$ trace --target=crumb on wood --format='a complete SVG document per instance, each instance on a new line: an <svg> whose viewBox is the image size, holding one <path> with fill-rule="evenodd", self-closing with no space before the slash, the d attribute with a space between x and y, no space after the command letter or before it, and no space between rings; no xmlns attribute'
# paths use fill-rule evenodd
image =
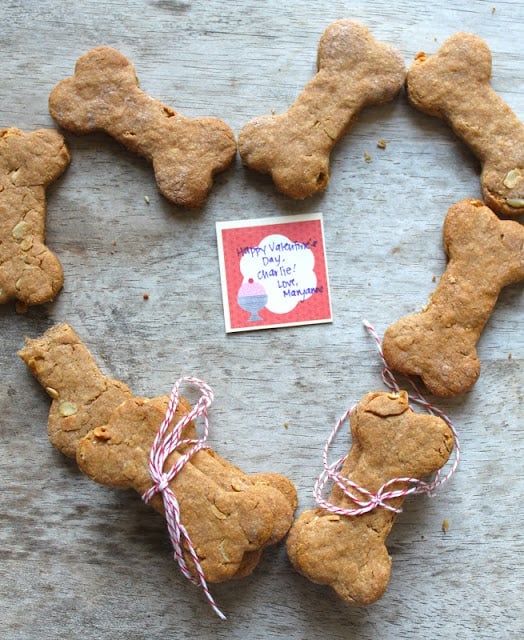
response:
<svg viewBox="0 0 524 640"><path fill-rule="evenodd" d="M448 519L444 519L441 526L442 530L443 533L447 533L448 529L449 531L449 526L450 524Z"/></svg>
<svg viewBox="0 0 524 640"><path fill-rule="evenodd" d="M283 426L284 426L285 429L288 429L289 425L288 422L284 422Z"/></svg>
<svg viewBox="0 0 524 640"><path fill-rule="evenodd" d="M512 353L510 353L512 352L508 353L508 360L511 360L512 358Z"/></svg>
<svg viewBox="0 0 524 640"><path fill-rule="evenodd" d="M150 200L149 196L145 195L144 198L145 203L149 205L150 204Z"/></svg>
<svg viewBox="0 0 524 640"><path fill-rule="evenodd" d="M142 297L143 297L144 300L149 300L149 293L145 292L144 292Z"/></svg>
<svg viewBox="0 0 524 640"><path fill-rule="evenodd" d="M364 158L365 162L370 163L372 159L371 156L368 152L364 152Z"/></svg>
<svg viewBox="0 0 524 640"><path fill-rule="evenodd" d="M432 282L435 283L437 279L437 276L433 275L432 278Z"/></svg>
<svg viewBox="0 0 524 640"><path fill-rule="evenodd" d="M379 139L377 142L377 147L381 149L386 149L387 145L387 141L383 139Z"/></svg>

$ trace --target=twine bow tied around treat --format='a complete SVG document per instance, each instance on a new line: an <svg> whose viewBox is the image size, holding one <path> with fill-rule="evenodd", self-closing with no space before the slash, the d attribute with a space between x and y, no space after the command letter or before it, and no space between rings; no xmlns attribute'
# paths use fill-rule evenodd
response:
<svg viewBox="0 0 524 640"><path fill-rule="evenodd" d="M173 386L164 418L156 435L150 452L149 469L153 485L142 497L147 504L155 494L160 493L162 497L166 520L175 558L183 575L194 584L201 587L212 608L221 619L226 620L225 616L217 606L209 590L202 567L188 533L182 522L178 501L169 484L196 453L207 447L206 443L209 428L208 417L208 407L212 404L214 397L212 389L204 382L196 378L187 376L179 379ZM201 394L193 409L181 418L168 434L168 431L180 400L179 389L184 382L197 386ZM182 438L185 426L199 417L203 418L203 435L199 438ZM163 471L168 456L182 446L188 446L187 450L168 471ZM193 562L197 576L192 574L184 557L183 548L184 543Z"/></svg>
<svg viewBox="0 0 524 640"><path fill-rule="evenodd" d="M339 472L347 458L347 454L331 464L328 460L329 450L341 426L352 412L353 408L348 409L340 418L327 439L323 452L323 469L314 486L313 492L316 503L322 508L337 515L346 516L358 516L370 512L379 507L398 513L402 510L389 503L392 499L405 497L409 495L424 493L432 496L437 488L449 480L455 472L459 463L461 449L457 433L454 426L447 415L427 401L419 390L414 381L407 378L414 391L408 397L410 401L424 408L428 413L440 417L448 426L453 434L454 446L454 458L446 475L442 475L441 470L436 471L432 480L428 481L409 477L393 478L386 482L374 493L343 476ZM364 319L363 324L370 335L375 341L378 353L383 365L382 378L385 384L395 392L399 392L400 388L394 375L384 358L380 338L374 328L368 321ZM355 504L355 508L345 508L332 504L323 497L324 486L330 481L337 485L346 497ZM402 488L390 489L394 484L402 484ZM352 491L356 491L359 495L355 495Z"/></svg>

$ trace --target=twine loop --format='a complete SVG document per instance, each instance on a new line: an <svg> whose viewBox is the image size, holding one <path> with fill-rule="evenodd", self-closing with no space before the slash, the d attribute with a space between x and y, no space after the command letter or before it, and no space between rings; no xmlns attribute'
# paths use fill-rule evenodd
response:
<svg viewBox="0 0 524 640"><path fill-rule="evenodd" d="M316 481L312 491L317 505L333 514L344 516L356 516L368 513L380 507L398 514L402 509L389 503L393 500L413 494L424 493L432 497L438 488L450 479L458 468L461 450L457 432L451 420L446 414L426 400L413 380L407 377L413 391L407 396L410 401L420 406L428 413L442 419L451 430L454 442L454 457L445 476L440 469L436 471L432 479L427 481L410 477L401 477L388 480L374 493L343 476L340 471L348 456L343 456L331 464L328 459L329 450L341 426L349 417L354 407L347 410L339 419L330 434L323 449L323 469ZM371 324L365 319L363 324L369 334L374 340L383 367L381 373L384 384L395 392L400 392L400 387L392 371L389 367L384 357L380 338ZM324 488L328 482L335 484L350 501L355 504L355 508L343 508L331 503L323 497ZM392 489L391 486L401 484L402 488Z"/></svg>
<svg viewBox="0 0 524 640"><path fill-rule="evenodd" d="M166 520L175 558L183 575L194 584L201 587L213 610L221 619L226 620L225 616L217 606L209 590L202 567L193 544L187 531L181 520L179 503L169 484L196 453L207 447L206 442L209 430L208 409L214 398L213 390L205 383L197 378L186 376L177 380L172 389L165 415L151 447L149 461L149 470L153 483L152 487L141 496L147 504L157 492L162 496ZM168 432L180 400L180 386L185 383L191 384L199 389L200 397L192 409L179 420L168 434ZM203 419L203 432L200 437L190 438L182 438L183 430L189 423L199 417ZM170 454L182 447L189 447L168 470L164 471L166 461ZM192 575L184 556L183 549L184 544L191 558L197 575Z"/></svg>

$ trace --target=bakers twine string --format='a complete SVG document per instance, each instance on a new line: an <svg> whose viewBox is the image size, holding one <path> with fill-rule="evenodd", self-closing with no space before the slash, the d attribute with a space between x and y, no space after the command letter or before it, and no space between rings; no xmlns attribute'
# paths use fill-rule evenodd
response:
<svg viewBox="0 0 524 640"><path fill-rule="evenodd" d="M166 520L176 560L183 575L194 584L201 587L214 612L222 619L227 619L217 605L208 587L202 567L188 533L181 520L178 500L168 485L196 452L206 448L209 427L207 410L214 398L212 389L204 382L196 378L188 376L178 379L171 392L165 416L156 435L150 452L149 469L153 485L142 497L147 504L157 492L162 495ZM402 510L388 503L392 499L420 493L433 494L436 489L450 479L458 467L460 456L460 446L457 433L450 419L440 410L425 399L414 382L408 378L413 390L408 396L411 401L423 407L428 413L440 417L451 429L454 440L454 461L444 477L438 469L432 481L427 482L416 478L393 478L382 485L375 494L338 473L348 456L343 456L333 463L328 462L329 449L339 429L349 416L353 408L348 409L337 422L330 435L323 450L323 471L314 485L314 497L319 506L337 515L350 516L361 515L380 507L397 513ZM201 396L191 411L178 421L170 433L166 435L180 400L179 390L182 384L188 382L200 390ZM380 338L371 324L364 319L363 324L376 343L377 350L383 365L382 378L386 385L397 393L400 388L393 373L384 358ZM330 503L321 496L328 480L334 482L357 507L353 509L346 509ZM200 416L203 416L204 428L201 438L181 438L186 425ZM164 473L164 465L169 455L182 446L190 446L168 471ZM190 572L184 557L182 545L184 541L195 567L196 577ZM389 490L390 485L401 483L406 486L400 489ZM360 499L349 490L355 490L368 499Z"/></svg>
<svg viewBox="0 0 524 640"><path fill-rule="evenodd" d="M226 619L225 615L221 612L209 590L202 567L193 544L187 531L181 520L179 503L169 484L197 452L208 447L206 443L209 428L208 417L208 408L215 398L212 389L204 382L196 378L188 376L179 379L173 386L164 418L156 435L150 452L149 469L153 485L142 497L147 504L157 492L162 496L167 525L176 560L183 575L194 584L201 587L214 612L222 619ZM168 434L167 433L180 400L179 389L184 382L198 387L201 395L191 411L182 417ZM203 417L203 435L199 438L182 438L183 431L190 421ZM164 471L164 466L169 455L182 446L188 446L187 451L181 455L168 471ZM183 554L184 543L195 567L196 577L191 573Z"/></svg>
<svg viewBox="0 0 524 640"><path fill-rule="evenodd" d="M447 473L443 476L440 469L435 473L432 480L428 481L410 477L394 478L386 482L374 493L343 476L339 472L348 456L344 456L330 464L328 460L328 452L339 429L349 416L354 407L349 408L337 422L326 442L323 452L323 469L314 486L313 492L315 500L319 506L332 513L343 516L359 516L380 507L396 513L400 513L401 509L393 506L388 501L413 494L425 493L432 496L437 488L449 480L458 467L461 450L457 432L450 419L440 410L428 402L424 397L413 380L408 377L409 382L413 390L408 396L410 401L424 408L428 413L440 417L448 426L453 434L454 444L454 457ZM396 392L401 390L392 371L389 367L384 357L380 338L374 328L368 321L364 319L363 324L375 342L378 353L383 365L382 378L387 387ZM356 508L343 508L333 504L323 498L323 491L329 480L338 486L346 497L355 504ZM390 486L400 483L404 486L398 489L390 489ZM355 495L352 490L357 491L362 497Z"/></svg>

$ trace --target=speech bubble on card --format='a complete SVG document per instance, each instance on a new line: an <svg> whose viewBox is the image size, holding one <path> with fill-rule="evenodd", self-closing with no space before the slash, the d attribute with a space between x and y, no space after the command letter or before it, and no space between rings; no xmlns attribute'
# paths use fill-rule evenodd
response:
<svg viewBox="0 0 524 640"><path fill-rule="evenodd" d="M249 221L217 222L217 232L226 332L325 322L331 322L331 308L322 222L322 214L306 214L299 216L257 219Z"/></svg>
<svg viewBox="0 0 524 640"><path fill-rule="evenodd" d="M256 247L247 248L240 261L240 270L244 279L239 295L245 294L251 287L245 287L246 281L249 286L257 283L260 290L264 290L267 297L264 307L276 314L285 314L291 311L301 302L307 299L314 294L317 288L317 277L314 270L315 262L315 257L312 250L304 243L292 240L286 236L279 234L273 234L265 237Z"/></svg>

